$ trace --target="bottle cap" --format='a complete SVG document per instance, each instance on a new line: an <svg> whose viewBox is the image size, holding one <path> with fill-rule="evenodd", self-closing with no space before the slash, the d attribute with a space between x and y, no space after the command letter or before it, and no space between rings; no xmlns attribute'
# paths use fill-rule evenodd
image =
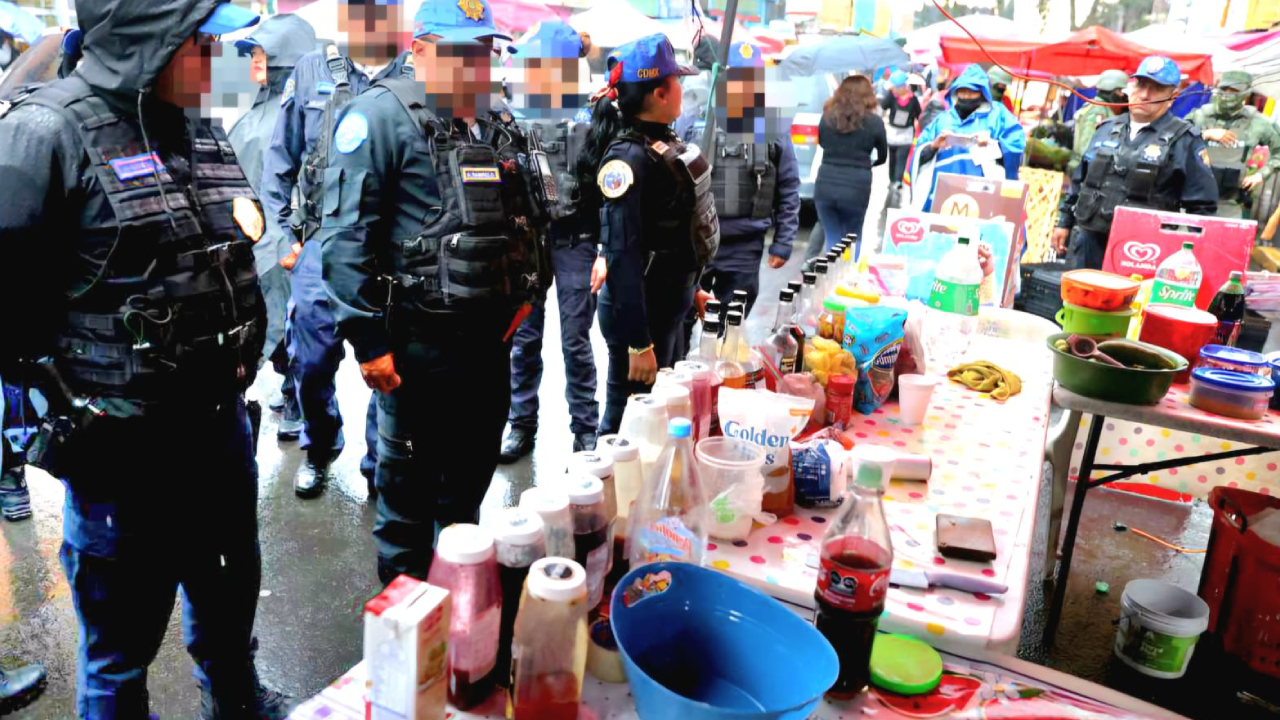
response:
<svg viewBox="0 0 1280 720"><path fill-rule="evenodd" d="M544 600L559 602L571 602L578 599L586 600L587 591L587 580L586 573L582 566L571 559L556 557L546 557L535 561L530 568L527 580L527 589L531 596Z"/></svg>
<svg viewBox="0 0 1280 720"><path fill-rule="evenodd" d="M741 313L736 311L731 311L726 315L726 319L729 326L738 326L741 324L743 317Z"/></svg>
<svg viewBox="0 0 1280 720"><path fill-rule="evenodd" d="M1243 278L1243 271L1231 271L1229 275L1229 281L1242 282Z"/></svg>
<svg viewBox="0 0 1280 720"><path fill-rule="evenodd" d="M746 303L749 297L749 293L746 291L741 289L732 291L732 299L736 302Z"/></svg>
<svg viewBox="0 0 1280 720"><path fill-rule="evenodd" d="M965 236L960 236L958 239L958 244L963 245L970 245L970 239Z"/></svg>
<svg viewBox="0 0 1280 720"><path fill-rule="evenodd" d="M844 237L845 240L851 242L856 242L858 237L858 233L854 233L850 232L852 233L847 233Z"/></svg>
<svg viewBox="0 0 1280 720"><path fill-rule="evenodd" d="M826 259L819 259L814 262L814 273L825 275L828 271L828 265Z"/></svg>
<svg viewBox="0 0 1280 720"><path fill-rule="evenodd" d="M840 299L834 296L830 296L824 300L823 305L824 309L833 312L845 312L847 309L847 305Z"/></svg>
<svg viewBox="0 0 1280 720"><path fill-rule="evenodd" d="M657 393L658 388L672 385L692 388L693 376L689 373L671 368L664 368L659 370L655 380L654 393Z"/></svg>
<svg viewBox="0 0 1280 720"><path fill-rule="evenodd" d="M663 398L668 409L672 408L687 407L691 401L691 392L689 388L676 384L666 384L654 388L655 394Z"/></svg>
<svg viewBox="0 0 1280 720"><path fill-rule="evenodd" d="M787 283L787 288L795 293L799 293L803 286L803 280L792 280Z"/></svg>
<svg viewBox="0 0 1280 720"><path fill-rule="evenodd" d="M670 437L677 438L687 438L691 436L692 426L690 419L677 417L670 420L668 424L668 430Z"/></svg>
<svg viewBox="0 0 1280 720"><path fill-rule="evenodd" d="M1189 240L1185 240L1182 244L1182 249L1189 250L1194 250L1194 242Z"/></svg>
<svg viewBox="0 0 1280 720"><path fill-rule="evenodd" d="M705 302L705 309L708 314L720 312L721 304L720 300L710 299Z"/></svg>
<svg viewBox="0 0 1280 720"><path fill-rule="evenodd" d="M833 375L828 378L827 392L839 395L852 395L854 390L855 383L855 379L848 375Z"/></svg>
<svg viewBox="0 0 1280 720"><path fill-rule="evenodd" d="M697 361L681 361L674 364L674 368L678 371L687 374L692 377L695 382L701 379L708 379L707 375L711 370L710 366L705 363Z"/></svg>
<svg viewBox="0 0 1280 720"><path fill-rule="evenodd" d="M494 541L492 535L477 525L468 523L451 525L440 531L436 546L436 556L444 561L460 565L479 564L494 556Z"/></svg>
<svg viewBox="0 0 1280 720"><path fill-rule="evenodd" d="M735 300L728 305L728 313L738 313L744 316L746 315L745 304Z"/></svg>
<svg viewBox="0 0 1280 720"><path fill-rule="evenodd" d="M536 486L526 489L521 495L518 507L527 508L541 515L554 514L568 509L570 503L568 495L563 489L541 486Z"/></svg>
<svg viewBox="0 0 1280 720"><path fill-rule="evenodd" d="M816 284L817 279L817 275L813 272L807 272L802 275L803 283L810 285Z"/></svg>
<svg viewBox="0 0 1280 720"><path fill-rule="evenodd" d="M603 501L604 490L603 483L599 477L583 473L567 476L563 485L572 505L592 505Z"/></svg>
<svg viewBox="0 0 1280 720"><path fill-rule="evenodd" d="M525 546L534 544L543 537L544 524L540 516L534 511L525 507L511 507L500 510L492 527L496 542L505 545Z"/></svg>
<svg viewBox="0 0 1280 720"><path fill-rule="evenodd" d="M856 468L856 484L860 487L882 490L892 475L892 470L896 457L896 453L888 448L865 443L855 446L854 451L854 456Z"/></svg>
<svg viewBox="0 0 1280 720"><path fill-rule="evenodd" d="M627 403L628 408L634 405L638 412L647 413L655 413L659 411L665 412L665 400L656 397L650 393L639 393L629 397Z"/></svg>
<svg viewBox="0 0 1280 720"><path fill-rule="evenodd" d="M638 461L639 457L639 446L627 438L614 434L609 434L598 438L598 445L610 453L615 463Z"/></svg>
<svg viewBox="0 0 1280 720"><path fill-rule="evenodd" d="M703 320L703 332L718 334L721 327L721 321L717 318L711 316L711 312L708 308L706 319Z"/></svg>
<svg viewBox="0 0 1280 720"><path fill-rule="evenodd" d="M581 472L600 478L605 478L613 476L613 459L604 453L595 451L582 451L574 453L571 457L569 470Z"/></svg>
<svg viewBox="0 0 1280 720"><path fill-rule="evenodd" d="M779 298L780 302L793 302L795 293L792 289L788 288L780 291Z"/></svg>

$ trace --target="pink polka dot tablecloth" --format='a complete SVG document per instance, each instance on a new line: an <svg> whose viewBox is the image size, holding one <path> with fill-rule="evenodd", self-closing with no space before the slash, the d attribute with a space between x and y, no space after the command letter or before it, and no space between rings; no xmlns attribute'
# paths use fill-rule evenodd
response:
<svg viewBox="0 0 1280 720"><path fill-rule="evenodd" d="M856 443L871 443L933 458L933 470L928 482L892 480L883 500L894 543L895 567L927 569L983 577L1009 586L1004 596L989 596L933 587L927 590L892 587L880 628L925 637L935 646L960 650L988 648L1014 653L1020 633L1032 533L1041 478L1052 383L1050 354L1043 345L975 336L966 358L989 360L1021 376L1023 392L1003 403L954 383L939 383L922 426L903 426L896 403L887 404L868 417L855 415L854 426L845 433ZM812 608L821 538L836 510L797 510L769 527L757 527L745 541L723 542L712 539L707 564L785 601ZM991 564L947 559L936 554L934 530L938 513L988 519L994 528L998 556Z"/></svg>

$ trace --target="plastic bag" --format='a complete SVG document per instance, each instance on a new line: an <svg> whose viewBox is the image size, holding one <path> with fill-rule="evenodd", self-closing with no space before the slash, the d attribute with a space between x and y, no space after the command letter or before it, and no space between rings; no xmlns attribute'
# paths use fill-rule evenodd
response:
<svg viewBox="0 0 1280 720"><path fill-rule="evenodd" d="M895 377L905 374L926 374L929 359L925 339L925 324L927 317L927 310L923 304L913 300L907 308L908 314L904 324L904 339L894 367Z"/></svg>
<svg viewBox="0 0 1280 720"><path fill-rule="evenodd" d="M722 387L719 392L719 414L723 434L753 443L764 448L766 456L761 472L765 479L765 493L779 493L785 491L791 483L791 441L806 425L814 408L814 402L811 398L769 392L762 389L738 389Z"/></svg>
<svg viewBox="0 0 1280 720"><path fill-rule="evenodd" d="M859 369L854 392L854 408L862 414L870 414L888 399L894 387L896 362L903 345L904 323L909 313L902 308L880 305L864 307L851 307L847 308L843 347L852 352Z"/></svg>
<svg viewBox="0 0 1280 720"><path fill-rule="evenodd" d="M814 405L807 428L815 430L821 427L822 420L825 416L825 391L811 373L795 373L784 376L777 392L784 394L807 398L814 400Z"/></svg>
<svg viewBox="0 0 1280 720"><path fill-rule="evenodd" d="M792 462L796 504L806 507L832 507L838 505L846 489L847 483L850 442L836 428L825 428L805 441L792 443Z"/></svg>
<svg viewBox="0 0 1280 720"><path fill-rule="evenodd" d="M712 497L709 503L709 516L708 535L721 540L734 541L747 539L753 526L753 521L761 515L764 491L764 475L755 472L748 479L730 484L726 487L707 487ZM761 518L763 523L766 519L772 522L773 518Z"/></svg>

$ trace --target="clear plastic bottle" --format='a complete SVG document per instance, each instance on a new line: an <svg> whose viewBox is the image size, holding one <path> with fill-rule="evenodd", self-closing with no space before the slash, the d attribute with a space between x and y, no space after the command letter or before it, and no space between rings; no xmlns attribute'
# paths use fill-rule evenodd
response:
<svg viewBox="0 0 1280 720"><path fill-rule="evenodd" d="M602 599L604 580L607 574L612 547L609 536L609 527L615 517L607 514L603 484L598 477L581 473L567 477L565 487L570 499L570 508L574 525L575 560L586 570L588 583L588 608L595 608Z"/></svg>
<svg viewBox="0 0 1280 720"><path fill-rule="evenodd" d="M688 419L692 422L694 416L692 394L691 389L682 385L673 384L655 386L653 395L663 400L666 404L668 418L682 417Z"/></svg>
<svg viewBox="0 0 1280 720"><path fill-rule="evenodd" d="M813 265L813 269L816 276L815 291L812 301L819 309L823 301L831 292L830 283L829 267L826 259L819 259L814 261Z"/></svg>
<svg viewBox="0 0 1280 720"><path fill-rule="evenodd" d="M745 330L739 345L738 361L743 367L746 377L746 383L745 387L753 389L758 387L763 388L765 384L763 355L746 339Z"/></svg>
<svg viewBox="0 0 1280 720"><path fill-rule="evenodd" d="M645 479L645 484L628 524L629 556L631 568L658 561L679 561L700 565L704 563L707 539L707 498L698 474L691 441L691 424L682 417L669 422L669 440L653 470Z"/></svg>
<svg viewBox="0 0 1280 720"><path fill-rule="evenodd" d="M549 557L535 562L530 570L516 620L513 647L514 658L512 691L509 696L508 716L516 720L577 720L588 649L588 576L580 564L566 558Z"/></svg>
<svg viewBox="0 0 1280 720"><path fill-rule="evenodd" d="M881 500L895 453L889 449L867 444L857 445L854 452L856 479L823 539L817 588L815 626L831 643L839 658L838 680L826 694L829 699L847 700L861 692L869 682L869 660L879 618L883 611L893 557L892 543Z"/></svg>
<svg viewBox="0 0 1280 720"><path fill-rule="evenodd" d="M502 595L493 537L479 526L471 524L454 524L440 531L434 559L428 575L428 583L448 590L451 598L450 629L448 644L448 702L461 710L475 707L490 696L495 686L501 623Z"/></svg>
<svg viewBox="0 0 1280 720"><path fill-rule="evenodd" d="M545 556L545 541L541 517L535 512L527 508L513 507L500 510L493 527L499 578L502 592L501 629L499 639L495 678L500 687L509 687L511 680L511 652L514 624L526 578L533 563Z"/></svg>
<svg viewBox="0 0 1280 720"><path fill-rule="evenodd" d="M791 328L791 319L794 312L794 293L789 289L780 291L777 317L766 347L769 351L769 361L781 375L797 372L798 345Z"/></svg>
<svg viewBox="0 0 1280 720"><path fill-rule="evenodd" d="M731 295L731 305L734 304L738 305L745 319L749 314L748 304L749 294L746 290L734 290Z"/></svg>
<svg viewBox="0 0 1280 720"><path fill-rule="evenodd" d="M1203 272L1193 252L1194 246L1193 241L1183 241L1181 249L1161 262L1156 271L1150 302L1154 304L1169 304L1193 307L1202 281Z"/></svg>
<svg viewBox="0 0 1280 720"><path fill-rule="evenodd" d="M614 571L610 574L618 576L624 575L627 569L627 523L634 511L633 506L643 487L643 479L638 445L626 438L616 435L601 436L598 442L598 448L611 455L613 461L614 483L616 490L616 506L617 520L615 524L613 559Z"/></svg>
<svg viewBox="0 0 1280 720"><path fill-rule="evenodd" d="M668 420L665 399L649 394L636 394L628 399L618 434L636 443L639 447L642 470L647 474L666 443L666 429Z"/></svg>
<svg viewBox="0 0 1280 720"><path fill-rule="evenodd" d="M816 334L818 312L821 305L822 300L818 295L816 273L809 272L802 275L804 286L796 304L793 323L805 337L810 337Z"/></svg>
<svg viewBox="0 0 1280 720"><path fill-rule="evenodd" d="M726 317L728 327L720 351L720 355L715 367L716 373L720 378L724 387L735 388L742 388L746 387L747 378L745 370L738 359L741 339L741 331L742 315L737 312L729 312Z"/></svg>
<svg viewBox="0 0 1280 720"><path fill-rule="evenodd" d="M682 361L675 364L675 369L692 377L692 391L694 438L695 443L699 440L710 436L712 423L713 407L713 389L718 392L718 378L713 381L714 374L711 364L698 361Z"/></svg>
<svg viewBox="0 0 1280 720"><path fill-rule="evenodd" d="M594 451L582 451L575 453L571 458L569 472L579 472L599 478L603 486L605 507L604 511L609 520L608 542L611 548L615 547L615 538L617 531L618 503L614 462L612 454L601 449ZM618 553L611 549L609 554L607 570L611 570Z"/></svg>
<svg viewBox="0 0 1280 720"><path fill-rule="evenodd" d="M713 318L709 310L702 324L698 345L686 356L688 361L701 362L713 367L718 357L721 326L719 318Z"/></svg>
<svg viewBox="0 0 1280 720"><path fill-rule="evenodd" d="M715 321L718 325L718 332L721 337L725 330L724 322L724 306L719 300L713 299L708 299L704 307L704 324L709 321Z"/></svg>
<svg viewBox="0 0 1280 720"><path fill-rule="evenodd" d="M568 495L562 488L538 486L527 489L521 494L519 506L537 513L543 521L546 552L548 556L571 557L575 555L573 522Z"/></svg>
<svg viewBox="0 0 1280 720"><path fill-rule="evenodd" d="M939 262L928 302L929 318L926 340L930 349L930 356L949 367L959 362L968 348L970 337L976 327L979 308L979 291L983 276L976 252L968 237L962 235L955 246Z"/></svg>

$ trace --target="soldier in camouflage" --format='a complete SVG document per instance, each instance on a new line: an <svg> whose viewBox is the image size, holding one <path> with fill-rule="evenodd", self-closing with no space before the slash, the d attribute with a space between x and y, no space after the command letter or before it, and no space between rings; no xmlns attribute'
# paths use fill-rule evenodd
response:
<svg viewBox="0 0 1280 720"><path fill-rule="evenodd" d="M1214 93L1212 102L1196 109L1188 119L1201 128L1203 137L1207 144L1209 157L1219 188L1218 216L1236 218L1247 217L1254 195L1264 180L1280 169L1280 132L1275 123L1245 103L1254 77L1244 71L1226 71L1222 76ZM1267 163L1254 171L1246 167L1250 154L1259 146L1268 146L1270 154Z"/></svg>
<svg viewBox="0 0 1280 720"><path fill-rule="evenodd" d="M1069 172L1073 174L1080 163L1084 152L1089 146L1099 124L1126 109L1122 107L1089 103L1075 115L1073 127L1074 135ZM1100 75L1096 87L1098 100L1104 103L1121 104L1127 102L1127 97L1124 91L1129 79L1127 74L1120 70L1107 70Z"/></svg>

